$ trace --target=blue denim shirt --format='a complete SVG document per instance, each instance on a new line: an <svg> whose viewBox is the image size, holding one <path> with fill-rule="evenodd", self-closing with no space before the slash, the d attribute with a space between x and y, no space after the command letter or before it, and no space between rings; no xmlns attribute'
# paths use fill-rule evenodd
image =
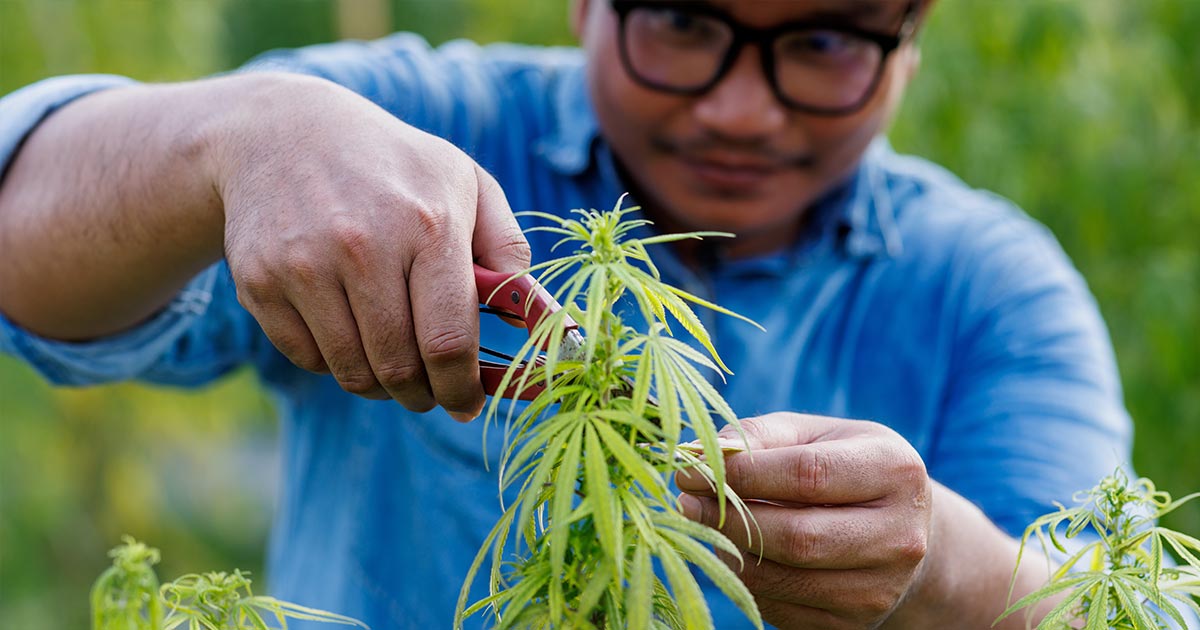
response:
<svg viewBox="0 0 1200 630"><path fill-rule="evenodd" d="M1003 199L971 188L927 161L895 154L882 139L870 148L853 177L816 204L810 229L788 249L749 259L723 260L718 251L702 269L686 268L666 248L652 252L668 280L762 323L765 333L731 318L711 317L705 323L734 375L718 386L743 418L781 410L874 420L894 428L920 452L932 477L976 503L1010 535L1129 459L1131 431L1107 333L1087 287L1048 231ZM279 403L284 471L268 558L269 588L276 596L358 617L376 628L449 628L462 577L500 511L495 468L485 468L484 450L495 464L501 431L491 431L485 450L482 421L462 426L438 410L416 415L394 403L365 400L343 392L331 377L302 372L279 355L238 302L227 266L220 262L201 274L160 315L131 331L83 344L38 338L0 317L0 349L19 357L56 384L83 385L125 379L200 387L241 365L252 364ZM397 117L455 143L496 176L514 209L564 213L576 207L609 207L625 189L589 104L581 51L455 42L432 50L417 36L400 34L372 43L340 43L266 54L244 71L271 69L317 74L359 92ZM84 76L43 81L0 100L0 165L8 164L25 135L50 112L80 95L128 82L120 77ZM710 588L717 628L750 628L736 608ZM486 322L482 334L490 346L512 343L515 329ZM532 234L535 259L548 257L549 239Z"/></svg>

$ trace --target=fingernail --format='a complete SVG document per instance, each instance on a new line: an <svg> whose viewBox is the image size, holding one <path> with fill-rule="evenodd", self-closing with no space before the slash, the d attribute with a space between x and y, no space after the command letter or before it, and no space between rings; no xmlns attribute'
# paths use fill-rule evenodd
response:
<svg viewBox="0 0 1200 630"><path fill-rule="evenodd" d="M685 493L681 493L678 498L678 501L681 513L688 518L694 520L699 520L702 510L701 504L697 498Z"/></svg>
<svg viewBox="0 0 1200 630"><path fill-rule="evenodd" d="M477 417L477 414L474 414L463 412L448 411L449 415L458 422L463 423L469 423Z"/></svg>
<svg viewBox="0 0 1200 630"><path fill-rule="evenodd" d="M717 442L722 450L745 450L745 441L739 438L731 437L718 436Z"/></svg>

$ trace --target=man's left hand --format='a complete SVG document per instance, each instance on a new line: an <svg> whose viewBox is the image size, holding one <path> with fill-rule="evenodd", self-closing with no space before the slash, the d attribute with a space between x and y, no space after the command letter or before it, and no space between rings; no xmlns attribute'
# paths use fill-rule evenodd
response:
<svg viewBox="0 0 1200 630"><path fill-rule="evenodd" d="M779 628L876 628L883 624L914 587L923 566L930 532L932 487L922 459L905 439L881 424L788 413L778 413L742 421L751 452L735 453L726 457L727 483L748 505L755 521L748 536L744 523L729 508L724 524L718 527L718 505L708 484L696 475L678 474L676 479L685 516L723 531L742 551L741 558L723 557L755 596L765 620ZM727 426L721 437L740 444L735 431Z"/></svg>

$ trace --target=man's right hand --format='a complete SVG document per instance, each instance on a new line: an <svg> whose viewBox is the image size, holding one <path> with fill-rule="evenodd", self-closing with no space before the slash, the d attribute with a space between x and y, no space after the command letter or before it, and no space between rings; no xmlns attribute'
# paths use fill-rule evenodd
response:
<svg viewBox="0 0 1200 630"><path fill-rule="evenodd" d="M8 229L12 270L3 273L5 313L48 336L79 337L134 324L155 311L198 266L214 262L222 243L241 301L277 348L298 366L314 372L330 372L345 390L372 399L392 398L416 412L440 405L461 421L478 415L485 400L478 374L478 312L471 260L496 271L514 273L529 265L529 248L496 181L462 151L401 121L360 96L325 80L289 75L245 75L174 86L146 86L90 97L45 121L21 152L0 195L0 227ZM60 190L46 168L66 169L85 181L82 191ZM88 320L57 321L58 313L96 313ZM63 221L71 222L77 242L62 238ZM115 156L128 161L121 170L106 167ZM96 146L91 156L78 149Z"/></svg>

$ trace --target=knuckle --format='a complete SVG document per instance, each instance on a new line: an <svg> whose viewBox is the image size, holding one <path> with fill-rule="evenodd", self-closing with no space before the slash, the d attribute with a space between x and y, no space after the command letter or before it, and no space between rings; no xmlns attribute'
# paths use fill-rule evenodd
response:
<svg viewBox="0 0 1200 630"><path fill-rule="evenodd" d="M426 202L411 204L411 218L414 223L414 234L417 238L417 242L435 245L443 243L450 238L452 231L452 225L450 213L440 206Z"/></svg>
<svg viewBox="0 0 1200 630"><path fill-rule="evenodd" d="M455 327L447 327L427 335L423 345L426 362L431 364L440 366L457 364L472 359L476 343L471 334L463 329Z"/></svg>
<svg viewBox="0 0 1200 630"><path fill-rule="evenodd" d="M928 537L924 531L918 529L913 531L896 544L895 552L906 568L911 568L916 566L922 562L928 551Z"/></svg>
<svg viewBox="0 0 1200 630"><path fill-rule="evenodd" d="M863 593L858 605L860 614L865 620L874 621L888 616L896 605L899 599L898 595L887 589L878 589Z"/></svg>
<svg viewBox="0 0 1200 630"><path fill-rule="evenodd" d="M796 518L783 536L782 545L783 550L790 563L803 564L815 557L819 545L818 538L810 527L806 526L804 521Z"/></svg>
<svg viewBox="0 0 1200 630"><path fill-rule="evenodd" d="M337 215L332 221L330 228L330 233L338 253L353 264L358 269L368 268L373 246L372 232L360 222L352 218L342 215Z"/></svg>
<svg viewBox="0 0 1200 630"><path fill-rule="evenodd" d="M436 404L431 397L426 395L419 397L405 396L397 397L396 400L407 410L418 413L425 413L435 408Z"/></svg>
<svg viewBox="0 0 1200 630"><path fill-rule="evenodd" d="M277 348L295 365L300 368L307 371L317 373L326 372L328 369L323 358L319 352L315 352L295 347L283 347L280 343L276 343Z"/></svg>
<svg viewBox="0 0 1200 630"><path fill-rule="evenodd" d="M380 384L389 389L405 389L415 384L419 384L425 379L424 369L418 364L406 362L396 362L382 364L375 370L375 374Z"/></svg>
<svg viewBox="0 0 1200 630"><path fill-rule="evenodd" d="M802 490L812 496L818 496L823 493L828 486L832 465L829 454L819 448L810 448L799 451L800 456L796 458L796 469L795 474Z"/></svg>
<svg viewBox="0 0 1200 630"><path fill-rule="evenodd" d="M368 395L375 391L380 385L373 375L367 372L355 371L343 371L336 374L336 379L340 386L346 391L350 393L362 396Z"/></svg>
<svg viewBox="0 0 1200 630"><path fill-rule="evenodd" d="M274 286L269 274L260 266L252 266L248 268L241 267L234 273L236 296L240 304L248 310L252 310L264 302L273 291Z"/></svg>
<svg viewBox="0 0 1200 630"><path fill-rule="evenodd" d="M904 447L893 454L888 458L892 463L892 478L903 488L911 489L913 494L920 495L928 494L929 479L925 463L918 453L905 443Z"/></svg>
<svg viewBox="0 0 1200 630"><path fill-rule="evenodd" d="M297 249L291 249L284 255L280 272L285 280L306 287L316 286L324 274L320 264L312 255Z"/></svg>
<svg viewBox="0 0 1200 630"><path fill-rule="evenodd" d="M532 259L532 254L531 247L518 231L511 238L507 240L496 249L496 253L514 260L522 267L528 267Z"/></svg>

